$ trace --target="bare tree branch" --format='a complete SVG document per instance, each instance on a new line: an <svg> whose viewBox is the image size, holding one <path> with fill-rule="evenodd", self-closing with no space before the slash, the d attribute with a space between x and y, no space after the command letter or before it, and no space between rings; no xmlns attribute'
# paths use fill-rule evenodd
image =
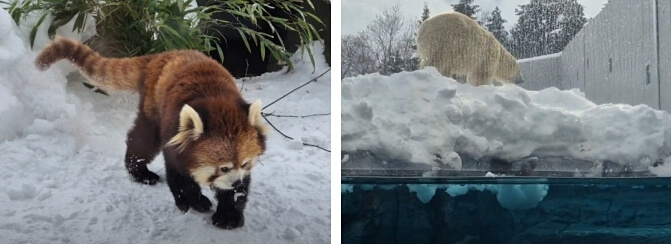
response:
<svg viewBox="0 0 671 244"><path fill-rule="evenodd" d="M381 14L377 15L371 24L367 26L367 31L372 39L374 46L381 55L382 68L379 73L385 74L389 74L389 69L392 61L392 57L395 53L395 46L401 38L401 33L405 26L406 19L401 14L399 5L395 4L391 9L385 9Z"/></svg>
<svg viewBox="0 0 671 244"><path fill-rule="evenodd" d="M242 80L242 83L240 88L240 92L242 92L245 84L245 79L247 79L247 74L249 66L249 62L250 61L246 60L247 66L245 72L245 74Z"/></svg>
<svg viewBox="0 0 671 244"><path fill-rule="evenodd" d="M342 77L349 77L362 74L366 74L376 72L379 66L377 57L371 46L368 34L364 32L360 32L353 35L347 35L342 38L341 55L341 60L343 69L342 72Z"/></svg>
<svg viewBox="0 0 671 244"><path fill-rule="evenodd" d="M271 113L262 113L263 116L274 117L288 117L299 118L303 118L319 116L328 116L332 114L330 113L313 114L309 115L279 115Z"/></svg>
<svg viewBox="0 0 671 244"><path fill-rule="evenodd" d="M285 134L272 124L266 117L262 115L262 116L267 123L274 129L287 139L294 140L294 138L289 136ZM318 148L325 151L330 153L331 151L320 146L303 142L301 143L305 146L308 146Z"/></svg>
<svg viewBox="0 0 671 244"><path fill-rule="evenodd" d="M349 77L357 75L378 72L385 75L402 70L413 70L417 67L415 58L412 56L415 52L415 35L419 22L403 16L400 11L400 7L396 4L390 9L385 9L382 13L378 14L375 18L367 27L366 31L361 32L351 35L345 35L342 39L341 53L342 69L341 73L343 77Z"/></svg>
<svg viewBox="0 0 671 244"><path fill-rule="evenodd" d="M309 84L309 83L316 82L317 79L320 78L330 71L331 70L330 68L326 70L326 71L314 78L298 87L285 94L279 98L265 106L261 109L265 109L270 106L284 98L292 93L297 90Z"/></svg>
<svg viewBox="0 0 671 244"><path fill-rule="evenodd" d="M307 82L292 90L274 101L262 108L265 109L289 95L295 91L315 81L326 74L326 73L330 72L330 68L326 70L326 71ZM269 125L283 136L288 139L293 140L294 138L289 136L285 134L272 124L266 117L267 114L263 113L262 112L262 116L264 119ZM332 152L329 150L316 145L303 142L301 143L305 146L308 146L318 148L325 151L330 152ZM316 115L309 115L312 116L316 116L319 114L314 114ZM275 115L275 116L280 117L280 116Z"/></svg>

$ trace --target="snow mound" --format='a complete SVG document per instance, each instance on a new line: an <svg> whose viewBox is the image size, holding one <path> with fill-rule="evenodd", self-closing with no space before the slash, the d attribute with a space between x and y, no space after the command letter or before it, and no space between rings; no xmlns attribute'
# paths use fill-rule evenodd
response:
<svg viewBox="0 0 671 244"><path fill-rule="evenodd" d="M4 33L0 37L0 72L6 71L11 69L15 66L17 62L22 56L25 51L26 46L22 40L17 34L17 28L15 25L13 20L8 12L0 7L0 33Z"/></svg>
<svg viewBox="0 0 671 244"><path fill-rule="evenodd" d="M28 135L37 130L44 130L44 121L57 122L52 124L51 133L62 133L65 138L74 135L81 135L82 128L76 126L84 120L96 121L90 113L77 114L81 108L79 100L69 95L65 91L67 80L63 72L57 69L51 69L44 72L37 70L34 66L35 53L28 51L21 53L21 58L13 63L16 69L11 69L0 73L0 96L4 100L0 107L0 129L0 141L9 140L21 135Z"/></svg>
<svg viewBox="0 0 671 244"><path fill-rule="evenodd" d="M664 177L671 177L671 157L666 157L668 158L665 158L662 165L659 165L655 167L649 165L649 169L651 173L657 176Z"/></svg>
<svg viewBox="0 0 671 244"><path fill-rule="evenodd" d="M412 72L404 72L387 76L376 74L347 78L342 81L342 151L369 151L393 159L432 164L437 154L452 167L457 170L461 168L461 159L453 152L478 158L495 157L512 161L531 156L560 156L592 161L609 160L623 164L632 164L646 167L671 155L671 115L644 105L633 106L618 104L597 105L587 100L579 90L561 90L550 88L540 91L528 91L514 85L473 87L443 76L433 67Z"/></svg>

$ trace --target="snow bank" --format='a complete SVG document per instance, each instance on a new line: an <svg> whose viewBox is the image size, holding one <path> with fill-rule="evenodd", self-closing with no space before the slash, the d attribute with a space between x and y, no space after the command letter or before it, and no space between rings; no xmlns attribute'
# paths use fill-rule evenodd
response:
<svg viewBox="0 0 671 244"><path fill-rule="evenodd" d="M8 34L0 37L0 60L0 96L4 100L0 107L0 132L0 141L9 140L20 135L30 134L28 130L35 130L40 127L44 127L42 121L51 121L56 123L53 127L56 131L70 135L77 135L80 128L74 126L84 119L88 119L88 115L79 115L75 114L77 101L65 93L66 80L63 71L58 69L51 69L45 72L41 72L34 67L34 60L36 56L27 46L18 29L5 10L0 9L0 29Z"/></svg>
<svg viewBox="0 0 671 244"><path fill-rule="evenodd" d="M17 29L9 13L5 9L0 9L0 33L4 33L0 37L0 72L6 71L12 69L17 63L25 51L26 46L22 40L17 34Z"/></svg>
<svg viewBox="0 0 671 244"><path fill-rule="evenodd" d="M671 177L671 157L666 157L668 158L665 158L662 165L654 166L649 166L649 171L655 175L662 177Z"/></svg>
<svg viewBox="0 0 671 244"><path fill-rule="evenodd" d="M671 115L644 105L634 106L615 104L596 105L585 98L579 90L561 90L550 88L540 91L528 91L514 85L473 87L442 76L433 67L413 72L404 72L388 76L373 74L344 79L342 83L342 150L351 152L359 150L372 152L388 158L435 165L434 160L438 155L452 167L457 170L461 168L461 155L468 155L475 158L496 157L512 161L531 156L561 156L590 161L608 160L624 164L646 167L671 155ZM566 169L569 173L575 169Z"/></svg>

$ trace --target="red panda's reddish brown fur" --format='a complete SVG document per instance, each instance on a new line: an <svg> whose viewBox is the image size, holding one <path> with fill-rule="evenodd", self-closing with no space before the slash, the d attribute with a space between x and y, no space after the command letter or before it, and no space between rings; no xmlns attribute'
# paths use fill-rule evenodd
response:
<svg viewBox="0 0 671 244"><path fill-rule="evenodd" d="M249 172L255 161L265 150L265 137L268 129L260 120L260 101L249 104L243 99L230 73L216 61L197 51L191 50L182 50L129 58L105 58L86 45L73 40L58 37L41 52L36 61L36 65L43 70L62 59L67 59L79 68L80 72L96 86L110 90L127 90L139 92L140 100L137 117L134 126L128 133L126 158L126 168L134 180L147 184L155 184L160 177L147 169L147 165L162 148L165 157L168 182L178 207L185 212L190 207L200 211L209 209L211 202L194 188L199 185L223 186L221 196L217 195L221 205L229 206L220 202L229 200L227 191L246 190L248 185L240 186L240 182L249 184ZM226 228L235 228L242 224L241 219L223 220L215 214L213 221L215 225ZM237 172L235 176L229 176L231 172Z"/></svg>

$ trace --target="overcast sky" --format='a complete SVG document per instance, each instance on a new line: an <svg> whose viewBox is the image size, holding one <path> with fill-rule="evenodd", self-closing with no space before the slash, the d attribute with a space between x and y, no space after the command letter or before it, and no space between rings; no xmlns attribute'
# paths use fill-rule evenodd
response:
<svg viewBox="0 0 671 244"><path fill-rule="evenodd" d="M373 20L376 14L380 13L384 8L391 8L394 4L398 3L402 12L406 17L418 20L421 15L424 3L428 4L431 16L445 12L451 9L451 4L457 3L459 0L342 0L341 8L342 14L342 35L353 34L359 31L365 30L367 24ZM480 6L480 13L483 11L491 11L498 6L502 12L502 16L507 22L505 25L508 30L516 23L517 17L513 12L519 5L528 4L531 0L475 0L474 3ZM597 15L604 6L607 0L579 0L577 1L585 7L585 15L588 19Z"/></svg>

